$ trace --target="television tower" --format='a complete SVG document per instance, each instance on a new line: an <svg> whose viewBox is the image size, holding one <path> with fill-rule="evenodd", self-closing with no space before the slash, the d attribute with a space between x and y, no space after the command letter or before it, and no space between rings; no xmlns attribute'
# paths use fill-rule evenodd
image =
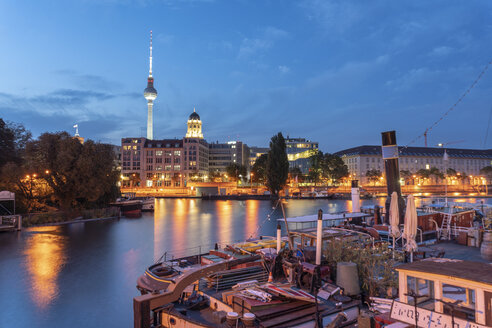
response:
<svg viewBox="0 0 492 328"><path fill-rule="evenodd" d="M150 53L149 72L147 88L144 91L144 96L147 101L148 107L147 133L147 139L152 140L153 138L153 103L157 96L157 92L153 85L154 80L152 74L152 31L150 31Z"/></svg>

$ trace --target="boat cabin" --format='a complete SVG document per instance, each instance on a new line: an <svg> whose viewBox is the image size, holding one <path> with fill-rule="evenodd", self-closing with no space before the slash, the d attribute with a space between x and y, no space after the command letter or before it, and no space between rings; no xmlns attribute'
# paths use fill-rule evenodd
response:
<svg viewBox="0 0 492 328"><path fill-rule="evenodd" d="M322 219L322 223L323 227L335 227L346 223L360 225L364 223L368 224L367 220L373 216L367 213L353 212L355 213L331 213L323 214ZM291 217L286 219L288 227L290 231L298 231L308 229L316 228L317 226L318 214L314 215L311 215L295 217ZM285 220L282 218L277 221L280 223L285 223Z"/></svg>
<svg viewBox="0 0 492 328"><path fill-rule="evenodd" d="M400 321L415 325L418 319L418 327L442 327L473 328L492 327L492 264L452 259L436 258L431 258L416 262L404 264L396 268L399 276L399 301L394 301L391 312L391 318ZM419 313L416 319L415 313Z"/></svg>

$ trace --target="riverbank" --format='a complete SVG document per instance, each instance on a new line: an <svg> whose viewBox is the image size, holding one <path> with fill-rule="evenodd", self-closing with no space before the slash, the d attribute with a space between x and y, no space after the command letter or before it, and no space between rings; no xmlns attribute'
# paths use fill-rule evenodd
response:
<svg viewBox="0 0 492 328"><path fill-rule="evenodd" d="M39 213L34 213L23 215L22 222L22 228L41 226L58 225L94 221L99 220L112 219L120 217L120 212L118 208L112 207L107 208L84 210L62 211Z"/></svg>

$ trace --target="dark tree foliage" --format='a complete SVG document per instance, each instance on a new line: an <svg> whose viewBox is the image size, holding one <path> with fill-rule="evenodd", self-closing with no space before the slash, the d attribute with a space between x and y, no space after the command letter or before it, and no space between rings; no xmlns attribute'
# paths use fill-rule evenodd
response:
<svg viewBox="0 0 492 328"><path fill-rule="evenodd" d="M348 168L340 157L336 155L327 153L323 155L323 159L321 163L321 166L324 177L331 179L332 183L336 184L343 178L348 176L349 174Z"/></svg>
<svg viewBox="0 0 492 328"><path fill-rule="evenodd" d="M267 176L267 166L268 156L267 154L263 154L257 158L253 166L252 167L251 171L253 174L253 178L256 183L260 183L264 184L266 182Z"/></svg>
<svg viewBox="0 0 492 328"><path fill-rule="evenodd" d="M230 179L235 181L239 181L239 179L245 180L247 177L247 168L244 166L237 163L230 163L226 168L226 173Z"/></svg>
<svg viewBox="0 0 492 328"><path fill-rule="evenodd" d="M25 148L26 143L31 139L31 133L25 129L22 125L13 123L7 122L0 118L0 168L6 164L10 162L18 164L22 163L22 158L23 152Z"/></svg>
<svg viewBox="0 0 492 328"><path fill-rule="evenodd" d="M88 207L102 205L114 199L118 193L116 186L119 173L114 168L114 154L111 145L96 143L90 140L82 144L76 139L72 138L67 132L60 133L45 133L36 140L28 143L26 149L26 160L32 170L40 172L49 172L40 176L52 188L54 197L61 208L66 209L81 207Z"/></svg>
<svg viewBox="0 0 492 328"><path fill-rule="evenodd" d="M267 179L266 184L273 196L274 194L276 197L286 184L288 176L289 168L289 164L286 151L286 144L283 136L280 132L271 138L270 145L270 149L268 153L267 164Z"/></svg>
<svg viewBox="0 0 492 328"><path fill-rule="evenodd" d="M374 186L376 181L377 182L380 178L382 175L381 171L376 169L373 169L366 171L366 177L367 177L369 181L373 182L373 184Z"/></svg>
<svg viewBox="0 0 492 328"><path fill-rule="evenodd" d="M492 166L486 166L480 169L480 174L484 175L488 180L492 179ZM456 174L456 170L454 174L455 176ZM449 176L449 173L448 174Z"/></svg>
<svg viewBox="0 0 492 328"><path fill-rule="evenodd" d="M308 174L310 181L315 183L315 185L318 183L323 175L323 153L319 150L317 153L313 155L309 158L310 166L309 172Z"/></svg>
<svg viewBox="0 0 492 328"><path fill-rule="evenodd" d="M310 180L316 184L321 178L330 180L332 183L336 184L343 178L349 176L348 168L340 157L336 155L325 153L318 151L316 154L310 157L310 166L309 174Z"/></svg>

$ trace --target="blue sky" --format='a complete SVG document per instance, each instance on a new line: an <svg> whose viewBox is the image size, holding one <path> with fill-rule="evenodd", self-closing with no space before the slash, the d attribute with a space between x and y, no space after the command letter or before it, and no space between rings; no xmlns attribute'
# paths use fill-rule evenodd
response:
<svg viewBox="0 0 492 328"><path fill-rule="evenodd" d="M492 1L358 1L300 0L296 1L196 0L57 0L31 1L0 1L0 118L22 123L36 136L45 131L73 131L72 125L78 123L82 137L119 144L121 137L145 135L147 109L143 93L148 73L148 53L149 29L154 31L154 76L158 97L155 103L154 138L181 138L185 135L187 118L195 106L202 119L205 138L209 141L242 140L249 145L266 146L271 136L279 131L291 137L303 137L320 142L321 150L331 152L364 144L380 144L380 132L395 129L399 145L407 145L450 108L492 59ZM492 132L485 141L492 105L492 66L474 89L455 109L428 134L429 145L445 142L457 142L454 147L492 148ZM414 145L423 145L423 139L419 139Z"/></svg>

